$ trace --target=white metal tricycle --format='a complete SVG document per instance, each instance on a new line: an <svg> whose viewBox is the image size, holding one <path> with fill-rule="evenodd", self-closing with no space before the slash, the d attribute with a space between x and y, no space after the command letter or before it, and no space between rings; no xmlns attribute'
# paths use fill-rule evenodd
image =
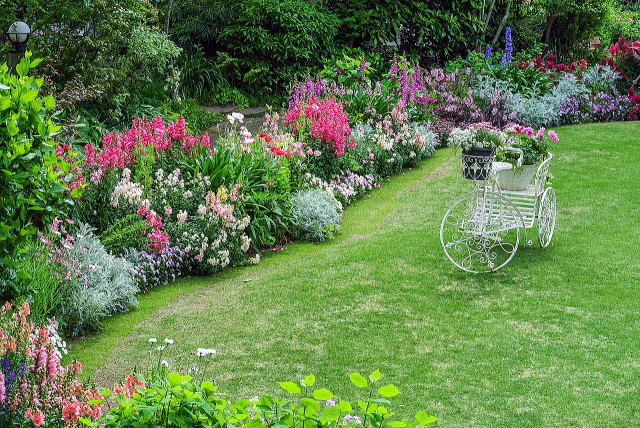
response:
<svg viewBox="0 0 640 428"><path fill-rule="evenodd" d="M527 238L527 230L537 225L538 240L542 248L550 244L554 232L556 217L556 199L554 189L547 185L550 163L552 159L551 153L538 167L535 176L524 190L505 190L500 187L498 175L501 170L512 168L511 164L495 161L494 154L480 156L462 153L463 178L474 181L474 191L456 199L447 210L441 223L440 234L441 245L450 261L456 266L464 271L476 273L485 272L494 272L505 266L514 257L522 238L527 245L532 245L532 241ZM523 153L518 149L506 148L519 154L518 164L522 163Z"/></svg>

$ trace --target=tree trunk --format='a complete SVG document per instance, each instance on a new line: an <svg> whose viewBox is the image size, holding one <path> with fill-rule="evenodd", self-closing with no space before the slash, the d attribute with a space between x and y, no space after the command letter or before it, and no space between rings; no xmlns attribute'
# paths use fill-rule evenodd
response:
<svg viewBox="0 0 640 428"><path fill-rule="evenodd" d="M547 23L545 31L544 36L543 42L548 45L549 43L551 31L555 22L557 15L551 15Z"/></svg>
<svg viewBox="0 0 640 428"><path fill-rule="evenodd" d="M496 44L501 34L504 27L509 16L512 0L509 0L507 4L506 9L499 26L496 32L492 41L492 45Z"/></svg>
<svg viewBox="0 0 640 428"><path fill-rule="evenodd" d="M495 5L495 0L492 0L488 8L485 13L484 7L481 16L481 21L484 21L481 32L480 36L476 44L476 51L480 50L485 42L486 33L489 24L492 17Z"/></svg>
<svg viewBox="0 0 640 428"><path fill-rule="evenodd" d="M167 71L167 81L169 89L169 93L170 97L173 101L180 101L179 90L179 73L178 69L174 66L173 59L174 58L170 58ZM165 16L165 22L164 31L167 36L169 35L170 23L173 0L168 0L167 8Z"/></svg>

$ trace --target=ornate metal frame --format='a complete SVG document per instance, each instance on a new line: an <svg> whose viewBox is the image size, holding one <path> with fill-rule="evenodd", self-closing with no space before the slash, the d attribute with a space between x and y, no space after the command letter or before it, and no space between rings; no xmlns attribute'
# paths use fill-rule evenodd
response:
<svg viewBox="0 0 640 428"><path fill-rule="evenodd" d="M546 248L550 243L555 229L556 209L555 191L547 183L552 154L539 165L532 184L524 191L508 191L500 189L495 170L491 172L486 180L478 180L474 182L474 190L452 202L443 218L440 229L440 241L446 255L455 266L467 272L494 272L506 265L516 253L522 236L526 245L532 245L532 241L527 238L527 229L533 228L536 221L538 226L538 239L541 246ZM477 166L486 168L486 164Z"/></svg>

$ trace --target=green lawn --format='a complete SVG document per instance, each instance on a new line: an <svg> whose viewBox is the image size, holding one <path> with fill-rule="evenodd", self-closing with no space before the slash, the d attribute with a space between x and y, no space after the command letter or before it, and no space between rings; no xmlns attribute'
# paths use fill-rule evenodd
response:
<svg viewBox="0 0 640 428"><path fill-rule="evenodd" d="M370 197L347 209L342 232L336 240L322 245L297 244L267 258L257 267L235 269L214 277L183 280L144 295L137 311L108 320L102 334L75 343L70 356L80 359L99 384L108 385L135 365L145 364L148 337L175 339L170 358L193 351L198 347L217 347L218 354L211 370L223 390L235 395L277 391L277 381L292 380L314 372L320 383L336 392L354 395L346 374L355 371L367 372L379 367L386 381L396 384L401 391L393 407L403 415L423 409L439 418L439 426L491 427L588 426L638 426L640 419L640 136L639 123L618 123L560 128L552 172L558 199L558 224L551 248L522 247L511 263L497 274L476 275L460 272L449 263L441 249L438 236L439 223L448 203L470 185L459 178L458 156L444 149L415 169L389 181Z"/></svg>

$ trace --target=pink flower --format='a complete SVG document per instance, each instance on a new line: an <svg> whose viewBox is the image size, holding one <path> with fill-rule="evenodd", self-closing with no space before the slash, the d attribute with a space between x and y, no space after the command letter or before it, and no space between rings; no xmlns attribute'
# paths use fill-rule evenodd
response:
<svg viewBox="0 0 640 428"><path fill-rule="evenodd" d="M45 421L44 414L41 410L38 409L34 411L31 408L26 411L24 416L32 421L33 424L37 427L44 425Z"/></svg>
<svg viewBox="0 0 640 428"><path fill-rule="evenodd" d="M0 404L4 402L6 398L6 392L4 376L3 372L0 369Z"/></svg>
<svg viewBox="0 0 640 428"><path fill-rule="evenodd" d="M548 135L550 138L552 142L558 142L559 140L559 138L555 132L556 131L551 130L549 132L548 130Z"/></svg>

